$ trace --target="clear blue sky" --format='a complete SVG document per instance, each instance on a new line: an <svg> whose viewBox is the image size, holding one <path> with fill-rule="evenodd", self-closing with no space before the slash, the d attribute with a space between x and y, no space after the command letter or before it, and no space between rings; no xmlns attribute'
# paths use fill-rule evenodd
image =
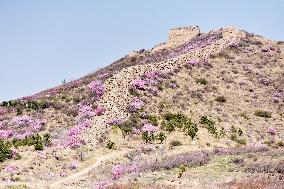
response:
<svg viewBox="0 0 284 189"><path fill-rule="evenodd" d="M167 39L167 33L170 28L180 26L199 25L203 31L207 31L225 26L232 25L251 32L263 35L271 39L284 40L284 0L237 0L233 1L225 0L136 0L57 0L0 0L0 101L30 95L41 90L55 86L61 83L63 79L70 80L78 78L107 65L131 51L150 47Z"/></svg>

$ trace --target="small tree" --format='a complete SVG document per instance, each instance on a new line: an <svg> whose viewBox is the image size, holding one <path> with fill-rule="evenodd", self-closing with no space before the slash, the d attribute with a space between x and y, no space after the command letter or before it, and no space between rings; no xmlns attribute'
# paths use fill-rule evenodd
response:
<svg viewBox="0 0 284 189"><path fill-rule="evenodd" d="M178 167L178 177L179 179L186 170L186 166L182 164Z"/></svg>
<svg viewBox="0 0 284 189"><path fill-rule="evenodd" d="M192 141L197 134L198 130L198 129L197 125L193 123L190 122L192 121L187 121L187 123L185 125L184 129L186 133L186 135L189 135L192 139Z"/></svg>
<svg viewBox="0 0 284 189"><path fill-rule="evenodd" d="M12 158L12 152L10 148L10 145L2 140L0 140L0 162L3 162L4 160Z"/></svg>
<svg viewBox="0 0 284 189"><path fill-rule="evenodd" d="M147 143L153 142L155 139L155 137L153 133L149 132L145 131L147 132L143 132L142 135L142 139Z"/></svg>
<svg viewBox="0 0 284 189"><path fill-rule="evenodd" d="M34 146L35 150L43 150L43 141L40 135L37 134L34 138L35 143Z"/></svg>
<svg viewBox="0 0 284 189"><path fill-rule="evenodd" d="M162 132L160 132L156 137L157 140L160 140L160 144L161 143L166 139L166 135Z"/></svg>
<svg viewBox="0 0 284 189"><path fill-rule="evenodd" d="M109 140L106 145L106 148L110 149L114 149L115 147L115 143L110 140Z"/></svg>

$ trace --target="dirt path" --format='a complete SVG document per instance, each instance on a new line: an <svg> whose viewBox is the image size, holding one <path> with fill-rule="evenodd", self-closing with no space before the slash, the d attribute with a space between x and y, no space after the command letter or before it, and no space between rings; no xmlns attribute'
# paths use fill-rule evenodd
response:
<svg viewBox="0 0 284 189"><path fill-rule="evenodd" d="M96 162L92 165L88 167L87 167L80 171L61 180L55 182L50 185L49 187L53 189L58 188L63 188L59 186L62 185L60 184L66 183L70 181L73 181L80 178L81 176L86 174L103 163L104 162L108 160L114 159L115 158L120 157L125 154L129 152L131 150L125 150L123 151L118 152L116 151L114 152L97 158Z"/></svg>
<svg viewBox="0 0 284 189"><path fill-rule="evenodd" d="M96 158L96 162L90 166L87 167L67 177L53 183L50 183L38 180L40 181L36 182L18 182L4 183L0 183L0 188L5 188L9 186L13 187L14 186L19 186L21 185L26 186L30 188L34 188L41 189L39 188L50 189L55 189L70 188L68 187L64 187L60 186L64 183L69 183L67 182L77 180L79 179L84 175L91 171L106 161L120 157L132 150L123 150L121 151L115 151L111 153L101 156Z"/></svg>

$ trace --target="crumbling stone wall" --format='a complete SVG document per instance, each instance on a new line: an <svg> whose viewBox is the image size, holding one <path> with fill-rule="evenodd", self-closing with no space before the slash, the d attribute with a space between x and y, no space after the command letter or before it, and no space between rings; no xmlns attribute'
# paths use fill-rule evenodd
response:
<svg viewBox="0 0 284 189"><path fill-rule="evenodd" d="M168 43L171 43L177 46L182 44L186 42L199 35L200 35L200 30L198 26L194 27L189 27L175 28L170 30L169 33L168 39Z"/></svg>
<svg viewBox="0 0 284 189"><path fill-rule="evenodd" d="M146 73L153 71L172 71L177 68L184 66L190 59L195 58L200 59L205 58L212 54L217 54L225 48L232 44L238 42L243 36L244 38L244 33L239 30L229 27L230 28L220 29L224 37L212 44L200 49L196 49L195 51L161 62L153 64L145 64L128 67L123 69L112 77L105 81L106 91L102 98L99 102L99 105L103 106L106 110L105 114L99 117L96 117L94 121L94 126L84 133L82 137L90 144L95 146L97 142L97 139L101 137L108 130L106 122L112 119L124 117L127 118L128 115L127 108L132 98L129 92L130 82L135 79L138 79ZM178 34L181 32L177 30L173 30L173 35L170 40L179 39Z"/></svg>

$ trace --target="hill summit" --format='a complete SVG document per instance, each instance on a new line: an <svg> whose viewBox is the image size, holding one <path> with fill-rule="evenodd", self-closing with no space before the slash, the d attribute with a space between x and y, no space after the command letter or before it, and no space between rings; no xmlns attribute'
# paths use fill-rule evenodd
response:
<svg viewBox="0 0 284 189"><path fill-rule="evenodd" d="M263 37L232 27L228 27L204 33L197 26L170 29L168 41L157 45L151 49L134 51L104 68L79 79L34 95L0 103L0 177L3 187L34 188L212 188L279 188L283 187L284 161L284 108L284 67L283 54L284 42L268 40Z"/></svg>

